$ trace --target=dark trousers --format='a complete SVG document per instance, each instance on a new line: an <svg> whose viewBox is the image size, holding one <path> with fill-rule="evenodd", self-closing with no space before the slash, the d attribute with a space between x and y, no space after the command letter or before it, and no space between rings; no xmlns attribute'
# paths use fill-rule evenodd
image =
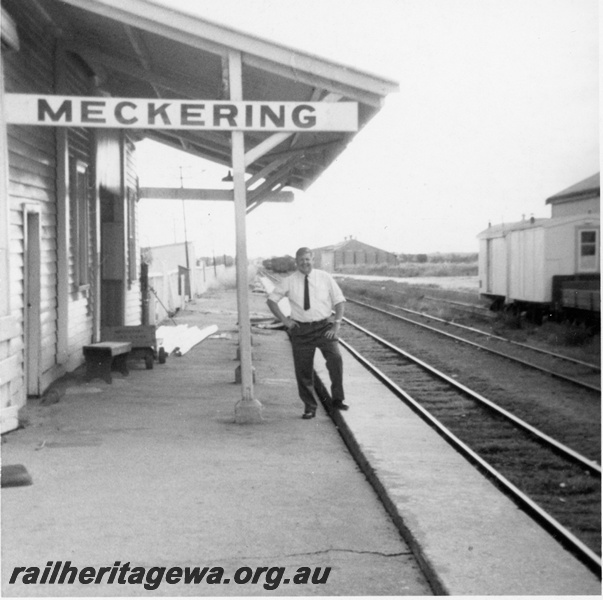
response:
<svg viewBox="0 0 603 600"><path fill-rule="evenodd" d="M301 323L290 332L295 370L299 394L307 410L316 410L317 404L317 399L314 387L314 359L315 351L318 347L324 356L331 381L331 396L334 402L340 402L344 400L343 382L343 360L340 352L338 339L326 338L325 333L331 329L332 324L326 320L312 323Z"/></svg>

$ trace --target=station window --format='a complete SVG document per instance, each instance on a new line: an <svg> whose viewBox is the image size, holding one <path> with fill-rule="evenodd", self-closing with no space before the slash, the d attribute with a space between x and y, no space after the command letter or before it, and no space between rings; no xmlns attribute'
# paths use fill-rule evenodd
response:
<svg viewBox="0 0 603 600"><path fill-rule="evenodd" d="M73 260L73 281L76 289L90 284L89 270L90 213L89 206L89 169L87 164L82 161L72 158L71 162L70 202L71 249Z"/></svg>
<svg viewBox="0 0 603 600"><path fill-rule="evenodd" d="M130 284L138 279L138 258L136 250L136 211L137 195L136 190L132 188L128 188L127 194L128 212L128 283Z"/></svg>
<svg viewBox="0 0 603 600"><path fill-rule="evenodd" d="M597 229L579 230L579 254L578 252L579 268L580 271L597 271L599 264L599 232Z"/></svg>

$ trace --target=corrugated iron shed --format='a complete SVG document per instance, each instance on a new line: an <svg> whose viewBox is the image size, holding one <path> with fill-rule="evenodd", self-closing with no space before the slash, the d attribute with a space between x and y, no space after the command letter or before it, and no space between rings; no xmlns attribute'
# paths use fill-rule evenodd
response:
<svg viewBox="0 0 603 600"><path fill-rule="evenodd" d="M334 244L314 249L314 252L327 251L354 251L377 252L394 256L395 254L360 241L354 238L350 238Z"/></svg>

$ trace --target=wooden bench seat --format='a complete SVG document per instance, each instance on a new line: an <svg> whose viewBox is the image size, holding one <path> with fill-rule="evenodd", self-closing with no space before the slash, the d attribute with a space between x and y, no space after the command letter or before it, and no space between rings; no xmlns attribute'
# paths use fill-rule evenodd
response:
<svg viewBox="0 0 603 600"><path fill-rule="evenodd" d="M82 347L86 362L86 382L98 377L103 379L108 383L112 383L111 371L114 363L116 368L124 375L129 375L127 363L128 356L132 348L132 344L129 342L105 341L88 345Z"/></svg>
<svg viewBox="0 0 603 600"><path fill-rule="evenodd" d="M129 357L130 360L140 358L145 360L146 369L153 369L156 352L156 327L153 325L137 325L135 326L119 326L105 327L101 329L101 340L105 340L131 342L132 348Z"/></svg>

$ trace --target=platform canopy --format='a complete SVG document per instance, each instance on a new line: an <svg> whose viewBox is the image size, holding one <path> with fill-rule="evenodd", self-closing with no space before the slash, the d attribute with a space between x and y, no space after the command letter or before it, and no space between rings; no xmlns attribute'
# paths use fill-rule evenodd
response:
<svg viewBox="0 0 603 600"><path fill-rule="evenodd" d="M245 101L288 102L355 102L358 106L358 131L379 111L386 95L399 89L396 82L273 43L174 9L168 3L151 0L35 0L32 9L40 12L64 39L66 50L77 55L90 66L105 91L112 97L133 98L183 99L217 101L230 99L228 54L235 50L242 56L242 96ZM251 204L266 192L277 192L285 186L301 190L306 190L346 147L356 132L322 131L282 134L271 131L245 132L247 203ZM231 133L227 131L206 131L171 129L141 129L141 135L186 152L226 166L231 167ZM251 151L260 147L257 160Z"/></svg>
<svg viewBox="0 0 603 600"><path fill-rule="evenodd" d="M381 109L385 96L399 88L393 81L252 36L174 9L167 0L25 0L34 18L43 18L61 41L61 51L72 53L88 66L101 94L91 97L6 95L5 106L8 122L50 126L123 127L142 138L146 137L232 169L236 240L236 269L242 399L235 409L237 422L252 422L261 417L261 404L254 398L247 274L246 214L266 201L290 201L292 195L283 188L306 190L337 157L355 135ZM216 191L196 190L195 199L215 198ZM164 198L177 198L173 191L163 189Z"/></svg>

